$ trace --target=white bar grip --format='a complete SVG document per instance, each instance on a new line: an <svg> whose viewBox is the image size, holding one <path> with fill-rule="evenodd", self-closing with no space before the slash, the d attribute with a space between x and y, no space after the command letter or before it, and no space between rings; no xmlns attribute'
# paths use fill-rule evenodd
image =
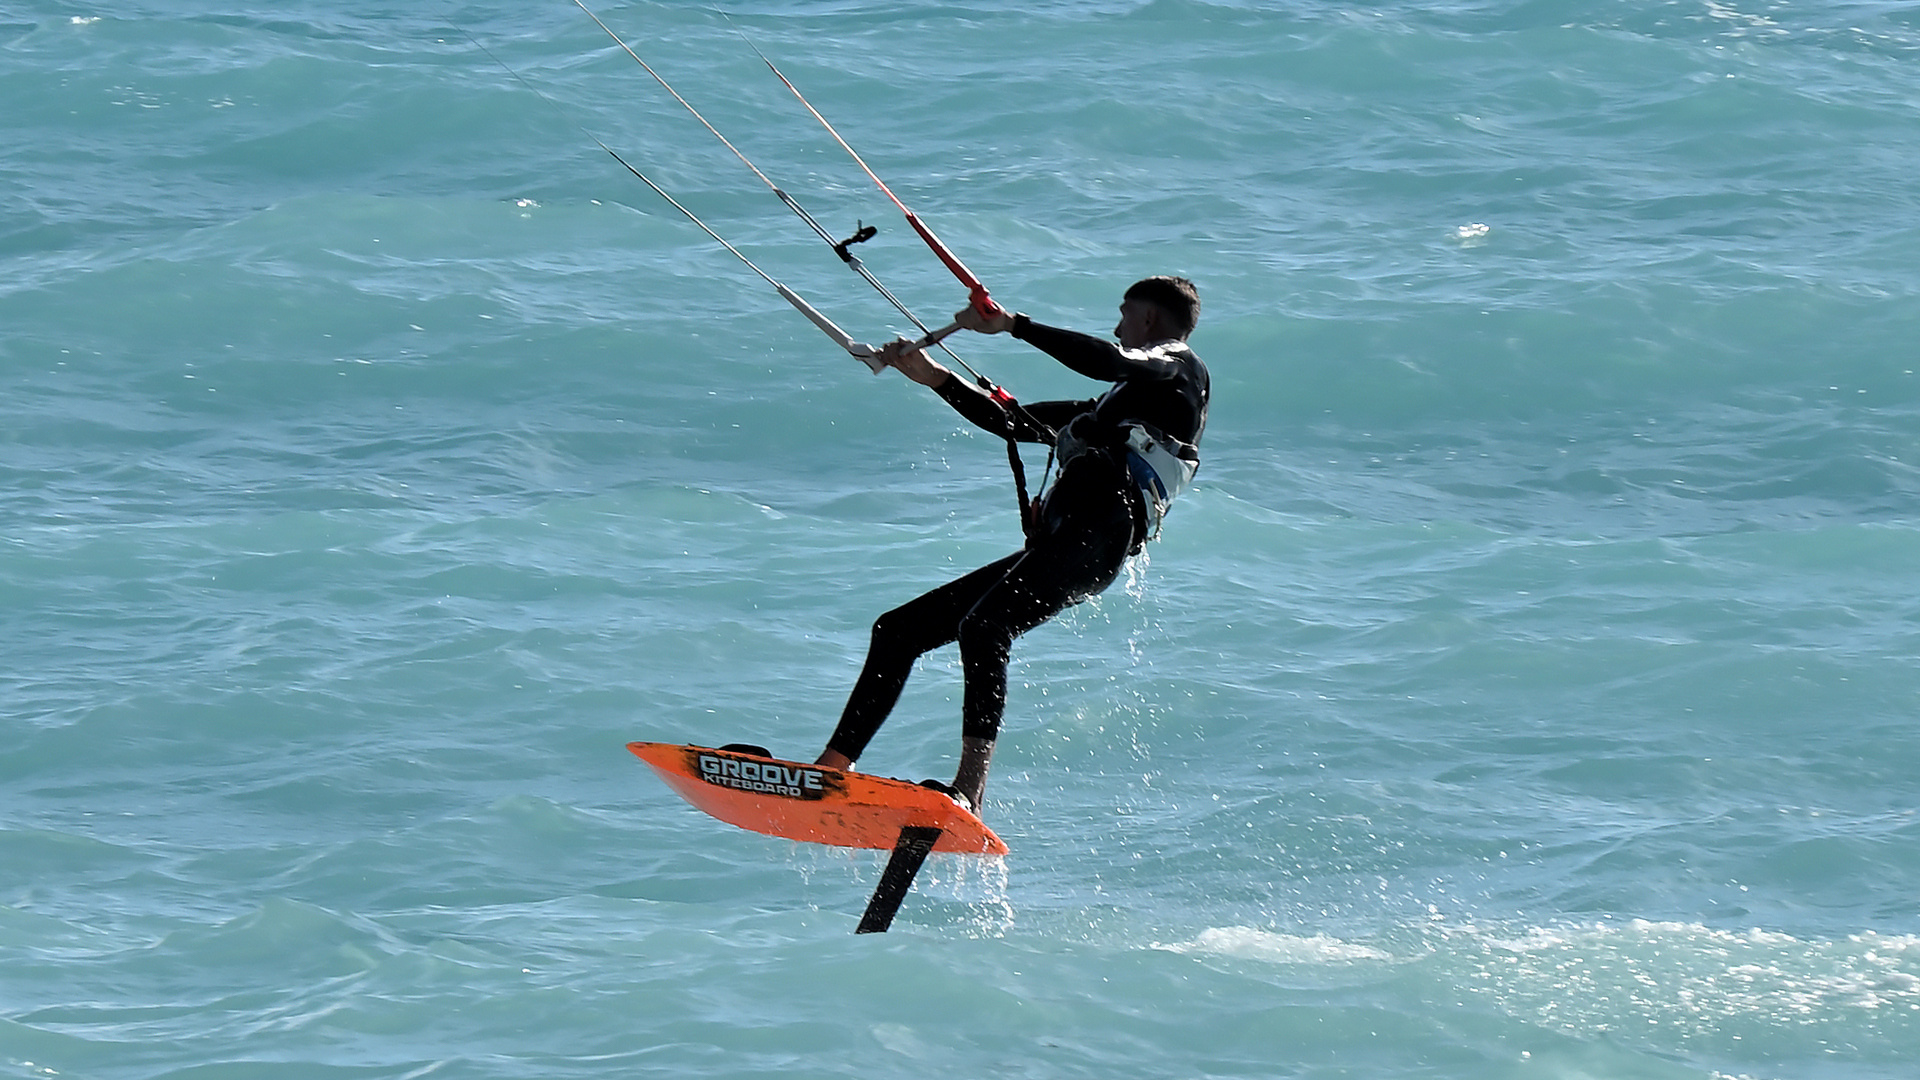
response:
<svg viewBox="0 0 1920 1080"><path fill-rule="evenodd" d="M775 287L779 294L805 317L820 329L841 348L867 365L873 373L877 374L886 368L875 356L876 350L869 345L855 341L832 321L783 284L775 282Z"/></svg>

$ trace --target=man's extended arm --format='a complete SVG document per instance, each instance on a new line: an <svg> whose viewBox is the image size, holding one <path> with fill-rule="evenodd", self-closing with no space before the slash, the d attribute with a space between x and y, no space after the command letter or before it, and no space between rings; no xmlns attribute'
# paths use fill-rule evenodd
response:
<svg viewBox="0 0 1920 1080"><path fill-rule="evenodd" d="M1177 362L1162 354L1159 348L1126 349L1115 343L1080 332L1050 326L1036 322L1023 315L1014 315L1009 330L1014 337L1034 346L1077 373L1100 381L1115 382L1136 379L1156 379L1172 377L1180 370Z"/></svg>
<svg viewBox="0 0 1920 1080"><path fill-rule="evenodd" d="M1039 402L1025 407L1023 417L984 390L967 381L903 341L895 341L882 348L880 356L884 363L895 368L911 380L933 389L958 412L975 425L1000 437L1030 442L1052 443L1053 433L1036 427L1035 423L1056 430L1093 405L1093 400Z"/></svg>
<svg viewBox="0 0 1920 1080"><path fill-rule="evenodd" d="M939 396L973 424L998 436L1024 442L1051 443L1057 430L1075 416L1093 407L1094 400L1037 402L1016 411L999 402L985 390L948 371L948 378L932 387ZM1035 427L1035 423L1054 430L1046 432Z"/></svg>

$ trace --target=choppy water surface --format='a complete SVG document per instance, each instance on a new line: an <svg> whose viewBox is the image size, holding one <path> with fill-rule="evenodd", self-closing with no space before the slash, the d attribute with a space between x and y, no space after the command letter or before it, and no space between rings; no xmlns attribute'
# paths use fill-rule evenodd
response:
<svg viewBox="0 0 1920 1080"><path fill-rule="evenodd" d="M631 2L595 10L828 229L880 224L862 258L933 323L965 296L740 37L763 48L1007 304L1056 323L1103 331L1128 280L1170 270L1196 279L1207 304L1195 342L1217 381L1204 470L1157 543L1109 594L1023 639L986 814L1014 851L1000 863L936 857L889 936L850 934L881 860L740 834L688 810L621 748L626 740L754 741L810 757L834 722L877 613L1018 543L1002 450L921 389L852 364L746 269L592 145L605 139L766 269L870 341L908 328L573 5L0 6L0 644L0 1074L23 1077L1186 1076L1425 1078L1907 1078L1920 1054L1920 673L1920 354L1920 17L1894 3L1077 3L944 6L769 1L729 9ZM930 656L862 767L911 778L950 774L958 742L958 665ZM1025 399L1096 390L1015 342L973 338L961 353Z"/></svg>

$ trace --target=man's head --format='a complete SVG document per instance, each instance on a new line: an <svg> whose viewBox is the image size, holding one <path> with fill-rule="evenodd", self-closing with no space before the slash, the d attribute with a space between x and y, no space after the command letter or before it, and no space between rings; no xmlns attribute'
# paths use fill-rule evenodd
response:
<svg viewBox="0 0 1920 1080"><path fill-rule="evenodd" d="M1124 348L1139 348L1166 340L1185 340L1196 326L1200 308L1200 301L1193 283L1185 278L1170 276L1156 276L1140 280L1127 289L1120 307L1121 319L1114 332Z"/></svg>

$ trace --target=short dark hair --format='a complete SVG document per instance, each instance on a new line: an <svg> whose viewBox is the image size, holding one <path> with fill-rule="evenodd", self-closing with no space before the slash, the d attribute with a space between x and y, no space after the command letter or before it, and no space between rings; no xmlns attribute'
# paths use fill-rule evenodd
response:
<svg viewBox="0 0 1920 1080"><path fill-rule="evenodd" d="M1184 277L1160 275L1145 278L1135 283L1126 290L1123 299L1143 301L1159 307L1179 328L1182 338L1191 333L1197 324L1201 303L1194 284Z"/></svg>

